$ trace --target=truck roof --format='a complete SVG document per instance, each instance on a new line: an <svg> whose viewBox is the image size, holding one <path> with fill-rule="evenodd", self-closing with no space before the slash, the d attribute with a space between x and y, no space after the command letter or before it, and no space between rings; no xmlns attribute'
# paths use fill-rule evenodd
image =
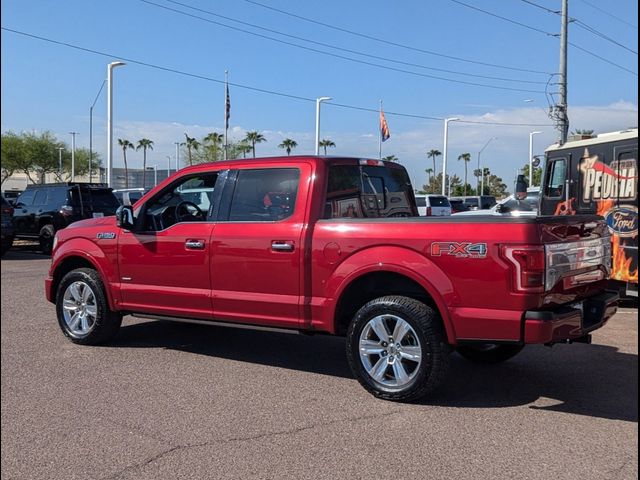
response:
<svg viewBox="0 0 640 480"><path fill-rule="evenodd" d="M619 131L618 131L599 134L590 138L572 141L568 141L562 145L557 144L557 143L550 146L546 149L546 152L554 151L577 147L587 147L593 145L615 141L633 139L638 137L638 127L628 129Z"/></svg>

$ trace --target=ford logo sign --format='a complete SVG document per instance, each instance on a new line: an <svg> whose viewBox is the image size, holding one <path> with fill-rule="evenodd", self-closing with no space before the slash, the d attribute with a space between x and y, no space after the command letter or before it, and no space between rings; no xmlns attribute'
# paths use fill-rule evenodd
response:
<svg viewBox="0 0 640 480"><path fill-rule="evenodd" d="M626 206L622 206L611 210L606 214L605 218L608 228L612 233L621 237L632 237L637 235L638 227L638 213L636 207Z"/></svg>

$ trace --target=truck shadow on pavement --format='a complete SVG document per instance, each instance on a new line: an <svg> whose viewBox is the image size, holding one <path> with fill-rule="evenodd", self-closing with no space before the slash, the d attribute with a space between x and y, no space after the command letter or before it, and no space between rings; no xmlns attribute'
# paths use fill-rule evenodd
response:
<svg viewBox="0 0 640 480"><path fill-rule="evenodd" d="M450 368L445 383L436 394L419 403L457 408L497 408L523 406L536 410L566 413L634 422L638 422L638 358L636 354L624 353L612 346L573 344L552 347L528 346L514 359L499 365L476 365L455 354L450 356ZM227 359L344 378L353 378L345 357L345 342L343 338L319 335L309 336L266 331L258 331L225 327L153 321L123 326L117 338L108 347L125 348L163 348Z"/></svg>

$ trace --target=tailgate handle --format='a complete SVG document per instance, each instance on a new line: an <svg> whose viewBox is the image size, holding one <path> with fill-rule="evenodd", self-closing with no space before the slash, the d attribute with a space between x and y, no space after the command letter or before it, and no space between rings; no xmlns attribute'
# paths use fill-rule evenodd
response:
<svg viewBox="0 0 640 480"><path fill-rule="evenodd" d="M289 251L289 252L294 250L294 243L291 241L272 241L271 245L271 249L274 251Z"/></svg>

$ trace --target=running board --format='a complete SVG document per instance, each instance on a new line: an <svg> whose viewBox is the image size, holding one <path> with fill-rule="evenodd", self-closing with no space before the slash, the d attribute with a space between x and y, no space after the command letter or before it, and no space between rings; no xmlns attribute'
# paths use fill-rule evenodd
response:
<svg viewBox="0 0 640 480"><path fill-rule="evenodd" d="M233 328L249 330L255 330L279 333L298 334L307 334L310 332L303 332L299 330L274 327L268 327L256 325L230 322L202 320L179 317L165 316L161 315L137 313L130 313L131 316L136 318L176 322L181 323L188 323L213 326L229 327Z"/></svg>

